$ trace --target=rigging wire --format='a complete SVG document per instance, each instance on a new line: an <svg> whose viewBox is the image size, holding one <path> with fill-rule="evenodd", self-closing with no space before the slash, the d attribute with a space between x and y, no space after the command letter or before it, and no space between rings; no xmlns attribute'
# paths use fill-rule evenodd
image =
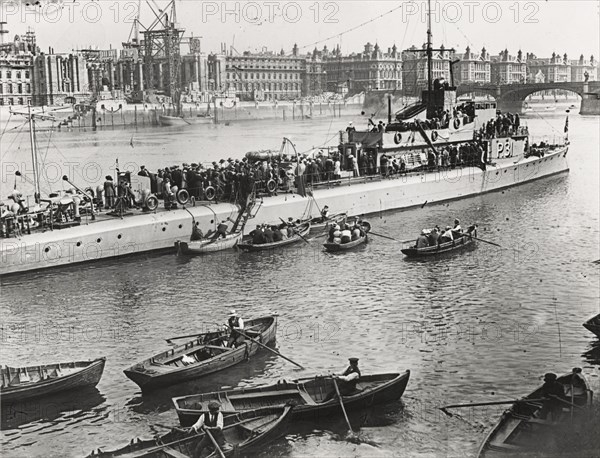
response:
<svg viewBox="0 0 600 458"><path fill-rule="evenodd" d="M351 32L356 30L362 27L378 20L386 16L403 7L402 3L401 5L394 8L376 17L370 19L358 25L344 31L331 36L325 39L320 40L303 46L300 46L299 49L309 48L318 44L322 43Z"/></svg>

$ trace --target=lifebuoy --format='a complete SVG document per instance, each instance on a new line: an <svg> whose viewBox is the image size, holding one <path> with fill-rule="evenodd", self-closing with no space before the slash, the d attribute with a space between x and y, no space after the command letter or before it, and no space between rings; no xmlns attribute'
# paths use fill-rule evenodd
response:
<svg viewBox="0 0 600 458"><path fill-rule="evenodd" d="M460 120L459 118L455 118L453 122L454 128L457 129L460 127Z"/></svg>
<svg viewBox="0 0 600 458"><path fill-rule="evenodd" d="M432 141L434 141L435 142L438 138L438 132L434 130L435 131L432 131L431 137Z"/></svg>
<svg viewBox="0 0 600 458"><path fill-rule="evenodd" d="M177 192L176 196L177 202L181 205L183 205L187 204L190 198L190 195L187 189L182 189Z"/></svg>
<svg viewBox="0 0 600 458"><path fill-rule="evenodd" d="M370 232L371 228L371 224L367 221L363 221L362 220L361 225L366 233Z"/></svg>
<svg viewBox="0 0 600 458"><path fill-rule="evenodd" d="M146 199L144 204L145 208L151 211L157 210L159 203L158 199L154 194L150 194Z"/></svg>
<svg viewBox="0 0 600 458"><path fill-rule="evenodd" d="M396 132L396 134L394 136L394 143L396 144L400 144L401 140L402 140L402 136L400 132Z"/></svg>
<svg viewBox="0 0 600 458"><path fill-rule="evenodd" d="M95 196L94 190L90 187L86 187L84 191L92 198L96 197Z"/></svg>
<svg viewBox="0 0 600 458"><path fill-rule="evenodd" d="M216 196L216 191L214 187L210 186L208 186L205 190L205 195L207 200L210 201L214 200L214 199Z"/></svg>
<svg viewBox="0 0 600 458"><path fill-rule="evenodd" d="M273 191L274 193L277 188L277 186L276 182L272 179L270 179L267 183L266 185L267 191L272 193Z"/></svg>

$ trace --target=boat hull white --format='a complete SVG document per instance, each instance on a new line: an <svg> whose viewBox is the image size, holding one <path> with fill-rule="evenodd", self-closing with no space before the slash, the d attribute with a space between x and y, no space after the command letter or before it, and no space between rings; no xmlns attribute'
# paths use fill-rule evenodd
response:
<svg viewBox="0 0 600 458"><path fill-rule="evenodd" d="M163 115L159 115L159 124L166 127L173 126L182 126L196 124L209 124L213 123L213 118L209 117L193 117L187 118L171 116Z"/></svg>
<svg viewBox="0 0 600 458"><path fill-rule="evenodd" d="M192 229L192 214L202 230L214 229L214 222L236 217L239 210L235 205L222 203L213 205L189 207L185 210L164 211L98 222L73 228L26 235L20 238L0 239L0 275L10 274L132 254L172 248L177 240L188 239ZM328 205L331 213L347 212L349 216L401 209L468 197L499 190L568 171L567 148L561 148L542 158L532 157L515 162L515 158L499 159L495 166L490 165L485 172L474 166L445 171L414 173L398 177L348 185L342 184L313 190L315 199L323 205ZM265 198L252 224L275 223L282 217L302 218L312 198L293 194L281 195Z"/></svg>

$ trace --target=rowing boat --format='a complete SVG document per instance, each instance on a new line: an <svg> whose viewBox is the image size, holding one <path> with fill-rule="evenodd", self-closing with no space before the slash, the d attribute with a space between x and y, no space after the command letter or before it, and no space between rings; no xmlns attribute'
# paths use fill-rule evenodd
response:
<svg viewBox="0 0 600 458"><path fill-rule="evenodd" d="M593 333L597 336L600 337L600 314L599 314L595 316L586 321L583 325L584 327Z"/></svg>
<svg viewBox="0 0 600 458"><path fill-rule="evenodd" d="M235 348L223 347L229 336L229 330L221 330L197 335L195 339L156 355L132 366L124 371L125 375L137 384L145 392L162 386L166 386L201 377L217 372L247 360L251 356L257 352L260 347L256 342L246 341ZM251 320L245 321L245 331L247 335L266 345L270 342L275 340L276 332L276 317L269 316Z"/></svg>
<svg viewBox="0 0 600 458"><path fill-rule="evenodd" d="M367 243L368 239L367 235L371 228L371 225L367 222L362 222L361 225L364 231L364 235L355 240L350 241L345 243L329 242L329 241L323 244L324 247L327 252L337 252L350 250L356 247Z"/></svg>
<svg viewBox="0 0 600 458"><path fill-rule="evenodd" d="M330 216L324 219L321 217L315 217L310 220L311 226L311 232L322 232L328 230L331 225L335 223L340 224L343 220L347 218L347 213L338 213Z"/></svg>
<svg viewBox="0 0 600 458"><path fill-rule="evenodd" d="M257 451L261 449L268 443L285 434L293 409L290 405L281 407L268 407L251 411L242 412L224 417L224 424L223 433L226 443L220 448L226 457L245 455L251 451ZM112 451L95 450L87 457L146 457L150 458L177 457L192 457L198 444L204 437L205 433L201 431L197 434L191 435L179 429L173 429L172 431L158 438L147 440L135 439L122 448ZM213 453L210 457L219 457L218 453Z"/></svg>
<svg viewBox="0 0 600 458"><path fill-rule="evenodd" d="M295 406L292 414L295 419L304 419L315 420L319 417L337 415L341 412L339 401L334 395L332 399L324 401L328 395L335 392L332 378L318 376L290 382L284 380L272 385L238 389L173 398L173 402L182 426L190 426L196 421L201 413L207 410L209 402L215 400L221 403L221 411L225 413L236 413L268 406L281 406L292 402ZM391 373L361 376L356 393L342 397L346 410L360 410L377 403L383 403L398 400L404 392L411 372L407 370L403 373Z"/></svg>
<svg viewBox="0 0 600 458"><path fill-rule="evenodd" d="M102 375L105 364L106 358L102 357L91 361L82 361L15 368L7 366L0 367L2 382L0 390L0 396L3 403L18 401L38 397L51 395L63 391L70 391L84 387L93 387L97 385Z"/></svg>
<svg viewBox="0 0 600 458"><path fill-rule="evenodd" d="M571 384L572 373L558 377L557 382L563 385L565 395L563 401L558 401L562 406L560 413L551 421L540 418L543 404L543 390L541 386L524 398L515 402L502 415L499 421L486 437L480 447L478 456L482 458L512 455L523 455L530 454L542 457L544 444L552 438L558 441L564 439L563 428L576 418L582 418L592 402L592 392L584 378L586 388L578 393Z"/></svg>
<svg viewBox="0 0 600 458"><path fill-rule="evenodd" d="M202 254L220 251L228 249L234 248L238 242L242 240L242 232L238 232L231 234L227 234L225 238L221 238L213 240L209 239L205 239L196 241L184 242L186 241L175 241L175 247L178 254L184 254L188 255L193 254Z"/></svg>
<svg viewBox="0 0 600 458"><path fill-rule="evenodd" d="M413 246L409 248L402 249L401 252L409 258L416 258L436 256L440 254L458 250L461 250L474 245L475 240L468 234L464 234L460 237L456 238L452 241L439 244L422 248L417 248Z"/></svg>
<svg viewBox="0 0 600 458"><path fill-rule="evenodd" d="M253 252L277 249L278 248L296 243L301 241L309 234L311 227L311 222L304 222L294 229L295 232L293 236L277 242L258 244L252 244L252 238L250 235L243 237L242 243L238 243L238 248L247 252Z"/></svg>

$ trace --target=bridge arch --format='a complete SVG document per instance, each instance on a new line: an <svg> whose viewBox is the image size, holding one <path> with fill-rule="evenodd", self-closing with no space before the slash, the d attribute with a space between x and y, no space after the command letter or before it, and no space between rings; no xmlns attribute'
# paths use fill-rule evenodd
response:
<svg viewBox="0 0 600 458"><path fill-rule="evenodd" d="M576 94L583 98L584 92L583 83L544 83L540 84L510 85L501 86L501 94L499 98L500 101L510 101L512 102L525 101L529 96L538 92L553 90L559 90L568 91Z"/></svg>

